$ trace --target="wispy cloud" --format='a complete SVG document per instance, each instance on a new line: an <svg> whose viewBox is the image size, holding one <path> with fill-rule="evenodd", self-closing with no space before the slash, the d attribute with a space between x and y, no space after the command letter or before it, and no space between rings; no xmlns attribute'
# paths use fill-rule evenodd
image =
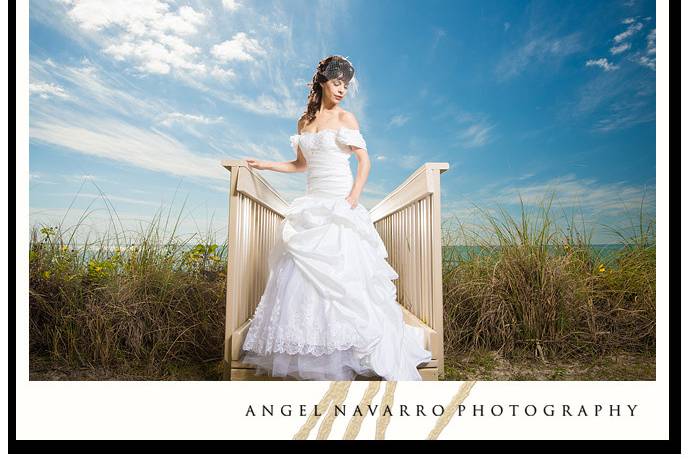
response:
<svg viewBox="0 0 692 461"><path fill-rule="evenodd" d="M508 80L519 75L526 70L531 68L541 63L549 61L558 61L563 58L581 51L583 47L580 41L580 32L575 32L566 35L558 36L545 35L534 36L530 33L525 39L523 44L506 54L497 64L495 70L495 75L499 81L503 81Z"/></svg>
<svg viewBox="0 0 692 461"><path fill-rule="evenodd" d="M555 220L571 216L575 213L580 221L595 232L594 244L612 241L612 237L602 225L615 219L636 215L643 203L644 213L651 216L655 213L655 185L642 185L629 183L625 181L604 182L588 177L578 177L572 173L540 181L525 181L522 177L496 181L468 195L457 198L449 198L443 201L443 219L458 218L465 225L474 227L486 223L484 213L496 215L498 207L505 210L516 219L519 219L520 207L521 203L530 210L553 198L552 209Z"/></svg>
<svg viewBox="0 0 692 461"><path fill-rule="evenodd" d="M67 117L58 117L42 116L39 120L33 121L30 127L30 139L59 146L86 155L109 159L113 161L154 171L183 176L193 176L221 180L227 179L218 160L191 151L179 141L155 129L145 129L114 119L99 119L87 118L74 113Z"/></svg>
<svg viewBox="0 0 692 461"><path fill-rule="evenodd" d="M655 111L650 108L650 103L644 98L641 97L637 98L625 98L621 100L615 100L608 106L609 114L597 120L593 128L595 131L603 133L625 128L643 123L651 122L655 122L656 118Z"/></svg>
<svg viewBox="0 0 692 461"><path fill-rule="evenodd" d="M638 32L643 28L643 24L639 22L632 21L628 23L629 25L626 30L621 33L617 34L613 39L614 43L619 43L624 41L628 39Z"/></svg>
<svg viewBox="0 0 692 461"><path fill-rule="evenodd" d="M33 172L29 174L29 179L31 183L48 184L58 184L54 181L48 180L45 178L50 178L48 177L50 176L43 173Z"/></svg>
<svg viewBox="0 0 692 461"><path fill-rule="evenodd" d="M113 202L141 205L150 206L157 206L161 205L161 202L157 202L138 199L123 196L108 194L98 194L81 192L77 194L71 193L55 193L52 195L61 196L67 196L75 198L80 198L101 199Z"/></svg>
<svg viewBox="0 0 692 461"><path fill-rule="evenodd" d="M224 119L221 116L213 118L202 115L190 114L186 114L178 112L174 112L165 114L160 122L161 124L169 127L175 124L200 124L205 125L221 123Z"/></svg>
<svg viewBox="0 0 692 461"><path fill-rule="evenodd" d="M520 205L520 198L526 203L537 204L554 193L557 205L565 207L581 207L600 214L607 213L616 213L624 208L630 208L637 207L644 196L644 190L642 186L633 185L623 181L612 183L602 183L593 178L579 178L572 173L542 182L519 186L509 185L493 192L493 200L499 204L514 205ZM655 204L655 193L647 193L649 200L649 205Z"/></svg>
<svg viewBox="0 0 692 461"><path fill-rule="evenodd" d="M614 46L610 48L611 53L615 55L620 54L627 50L631 48L631 44L627 42Z"/></svg>
<svg viewBox="0 0 692 461"><path fill-rule="evenodd" d="M160 0L144 1L112 0L76 0L69 2L71 7L67 16L86 32L108 32L101 35L104 42L103 52L119 61L131 60L137 70L143 73L166 74L175 69L201 73L206 72L206 66L198 60L202 50L188 42L188 37L195 35L207 19L205 14L187 5L180 6L175 11L171 11L171 5Z"/></svg>
<svg viewBox="0 0 692 461"><path fill-rule="evenodd" d="M584 119L597 117L592 127L595 132L606 133L655 120L655 82L632 66L627 66L616 72L601 72L578 89L575 100L571 102L565 102L559 113L559 118L563 121Z"/></svg>
<svg viewBox="0 0 692 461"><path fill-rule="evenodd" d="M647 36L647 46L646 51L637 53L633 56L633 60L638 63L655 71L656 69L656 29L652 29Z"/></svg>
<svg viewBox="0 0 692 461"><path fill-rule="evenodd" d="M625 56L618 63L612 62L603 57L590 59L584 65L598 67L605 71L583 85L579 91L576 104L565 104L561 112L562 119L574 119L593 114L597 110L603 110L591 127L593 132L606 133L644 123L655 121L655 83L650 77L637 70L637 66L627 65L630 61L655 70L655 29L651 30L647 36L647 51L633 51L632 42L627 41L642 29L650 17L642 18L631 17L620 21L627 26L626 30L614 36L612 41L615 45L610 49L614 56ZM619 72L611 72L619 68Z"/></svg>
<svg viewBox="0 0 692 461"><path fill-rule="evenodd" d="M235 11L239 9L241 6L240 2L236 0L222 0L222 4L225 10L231 11Z"/></svg>
<svg viewBox="0 0 692 461"><path fill-rule="evenodd" d="M211 53L215 58L224 63L235 61L254 61L257 56L265 56L266 52L260 44L258 40L250 37L245 32L237 32L232 39L215 45L211 49Z"/></svg>
<svg viewBox="0 0 692 461"><path fill-rule="evenodd" d="M87 207L73 206L69 208L55 207L31 207L28 212L31 225L56 225L62 221L62 230L67 232L77 247L87 241L93 244L95 235L100 236L110 236L112 240L103 242L113 246L125 244L130 241L138 241L141 237L141 230L157 224L154 220L154 214L149 204L144 212L124 211L115 206L117 217L98 195ZM226 237L227 228L225 215L227 211L223 209L212 209L203 212L188 208L177 210L173 204L155 204L157 208L166 209L171 208L172 216L176 216L175 226L171 225L166 229L158 228L162 233L162 240L171 233L175 227L175 237L182 238L187 236L202 235L206 236L209 230L213 241L222 242ZM112 236L118 234L118 241ZM177 219L178 214L182 215Z"/></svg>
<svg viewBox="0 0 692 461"><path fill-rule="evenodd" d="M422 162L420 155L407 154L409 155L403 155L397 159L398 164L401 168L408 169L413 169L419 167Z"/></svg>
<svg viewBox="0 0 692 461"><path fill-rule="evenodd" d="M398 114L398 115L393 116L390 120L387 125L389 127L395 126L396 127L400 127L407 123L410 119L410 117L402 114Z"/></svg>
<svg viewBox="0 0 692 461"><path fill-rule="evenodd" d="M611 63L605 58L600 58L598 59L591 59L587 61L585 65L588 67L593 66L601 67L604 71L611 71L615 70L620 67Z"/></svg>
<svg viewBox="0 0 692 461"><path fill-rule="evenodd" d="M461 141L463 146L469 148L473 148L482 146L488 143L490 137L490 133L494 126L486 123L488 122L477 122L463 129L459 132L458 136Z"/></svg>
<svg viewBox="0 0 692 461"><path fill-rule="evenodd" d="M644 23L651 21L650 17L643 18L641 21L637 18L630 17L620 21L628 27L622 32L614 36L612 40L613 44L610 49L611 54L614 56L620 55L626 52L633 50L633 46L630 40L639 32L644 28ZM649 68L655 71L655 29L652 29L647 36L647 46L646 51L635 51L627 55L626 59ZM604 58L587 60L587 66L592 65L600 66L606 71L614 70L620 67Z"/></svg>
<svg viewBox="0 0 692 461"><path fill-rule="evenodd" d="M439 27L434 27L433 30L433 41L431 45L431 53L433 53L436 49L441 39L447 35L447 32L443 29Z"/></svg>
<svg viewBox="0 0 692 461"><path fill-rule="evenodd" d="M119 75L106 73L98 66L85 57L79 65L57 65L51 61L50 62L34 59L30 60L30 75L34 78L47 81L51 84L58 86L71 94L70 103L92 113L96 111L103 113L117 113L123 116L131 117L136 116L149 119L154 118L161 113L174 112L169 103L147 96L144 90L140 89ZM31 109L41 109L40 105L33 104Z"/></svg>
<svg viewBox="0 0 692 461"><path fill-rule="evenodd" d="M67 98L69 97L66 91L62 88L54 83L39 82L29 83L29 90L30 94L39 96L42 98L47 99L53 96L61 98Z"/></svg>
<svg viewBox="0 0 692 461"><path fill-rule="evenodd" d="M434 104L441 106L431 118L440 124L450 125L451 139L449 142L449 147L461 146L465 148L477 148L490 143L493 139L493 132L498 124L490 122L490 115L478 112L472 112L459 108L453 103L444 100L440 100Z"/></svg>

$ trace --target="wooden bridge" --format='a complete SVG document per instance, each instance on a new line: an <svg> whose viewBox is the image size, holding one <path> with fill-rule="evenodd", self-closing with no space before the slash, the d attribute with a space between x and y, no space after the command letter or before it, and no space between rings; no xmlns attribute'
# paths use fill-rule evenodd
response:
<svg viewBox="0 0 692 461"><path fill-rule="evenodd" d="M424 328L427 349L432 351L432 360L418 369L424 380L436 380L444 376L441 229L440 175L449 168L448 163L425 163L368 212L388 251L388 261L400 277L392 281L397 289L397 302L401 305L406 323ZM255 367L240 362L241 348L250 324L250 320L264 290L269 272L268 256L275 242L279 225L284 217L288 204L256 170L249 168L243 160L229 160L220 162L230 173L227 290L224 353L224 380L257 380L280 379L266 376L255 376ZM373 379L359 376L358 380Z"/></svg>

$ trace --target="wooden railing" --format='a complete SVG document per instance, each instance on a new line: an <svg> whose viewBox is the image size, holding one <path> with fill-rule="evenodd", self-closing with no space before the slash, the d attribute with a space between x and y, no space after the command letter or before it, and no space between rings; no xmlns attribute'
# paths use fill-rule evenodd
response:
<svg viewBox="0 0 692 461"><path fill-rule="evenodd" d="M239 362L241 343L249 326L249 321L258 303L266 284L268 273L268 255L277 237L277 228L284 217L288 204L261 176L247 167L245 161L240 160L222 161L222 165L230 171L229 215L228 228L228 250L226 316L224 350L224 379L231 379L231 369L241 366Z"/></svg>
<svg viewBox="0 0 692 461"><path fill-rule="evenodd" d="M425 163L380 202L370 209L370 216L388 251L388 260L400 277L394 282L397 287L397 301L414 317L409 320L417 319L427 332L433 360L431 366L436 367L440 377L444 376L442 280L441 229L440 175L449 168L448 163Z"/></svg>
<svg viewBox="0 0 692 461"><path fill-rule="evenodd" d="M420 371L424 379L438 379L444 371L442 309L441 260L440 174L448 169L448 163L425 163L396 189L370 210L370 216L387 249L390 263L400 276L394 282L397 287L397 301L402 305L405 321L425 329L427 347L433 351L433 360ZM284 217L288 204L261 175L246 166L243 160L227 160L221 164L230 171L226 316L224 351L224 379L254 379L254 369L240 362L240 350L252 316L263 292L269 271L267 266L269 252L276 242L278 225Z"/></svg>

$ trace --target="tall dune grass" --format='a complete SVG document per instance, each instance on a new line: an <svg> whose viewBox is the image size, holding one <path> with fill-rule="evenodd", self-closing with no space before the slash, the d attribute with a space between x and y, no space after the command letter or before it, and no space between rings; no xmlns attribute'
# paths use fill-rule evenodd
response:
<svg viewBox="0 0 692 461"><path fill-rule="evenodd" d="M551 199L529 214L522 201L520 216L515 219L506 211L480 210L484 223L474 230L463 224L445 234L444 246L468 245L468 254L446 253L443 270L445 345L446 354L463 355L478 349L492 349L508 357L520 349L540 356L587 357L619 350L652 351L655 346L655 233L653 222L646 222L642 214L634 232L613 231L625 246L609 258L594 252L584 225L569 218L563 228L553 219ZM182 210L174 220L161 209L137 235L126 238L114 208L108 233L79 245L73 240L82 221L71 227L43 224L32 226L30 240L30 353L37 357L49 357L52 362L70 367L99 367L126 373L132 369L152 379L175 377L176 367L221 362L224 338L227 245L212 242L211 233L180 239L176 234Z"/></svg>
<svg viewBox="0 0 692 461"><path fill-rule="evenodd" d="M29 256L30 262L30 351L33 356L48 356L56 363L73 367L104 367L124 373L136 369L142 374L157 377L167 376L176 364L202 363L220 359L222 354L225 292L226 244L220 246L199 235L196 241L182 240L175 235L180 216L175 219L169 236L165 231L171 223L170 208L167 217L161 209L140 233L126 238L120 233L109 234L113 229L122 228L116 215L112 220L108 232L94 241L78 245L74 241L76 227L82 225L82 220L73 227L38 225L31 228Z"/></svg>
<svg viewBox="0 0 692 461"><path fill-rule="evenodd" d="M609 257L595 252L583 222L581 233L574 217L569 218L564 229L553 219L552 196L529 213L521 200L520 215L516 220L503 208L494 213L489 210L479 210L483 223L472 231L462 224L445 235L446 245L460 244L458 239L473 249L465 256L447 258L443 272L445 329L445 348L448 353L459 354L475 349L495 350L507 357L517 351L528 351L543 359L550 357L590 357L619 350L650 352L655 351L655 229L653 221L645 222L644 214L640 212L640 223L628 232L617 230L616 234L624 246Z"/></svg>

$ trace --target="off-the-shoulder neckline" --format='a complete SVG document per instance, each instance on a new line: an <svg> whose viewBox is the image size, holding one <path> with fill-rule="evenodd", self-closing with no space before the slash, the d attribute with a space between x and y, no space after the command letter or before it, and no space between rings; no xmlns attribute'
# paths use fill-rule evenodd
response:
<svg viewBox="0 0 692 461"><path fill-rule="evenodd" d="M299 137L308 134L319 134L325 131L329 131L336 132L343 130L356 131L360 131L357 129L353 129L345 127L340 127L337 129L327 128L314 132L310 132L298 133Z"/></svg>

